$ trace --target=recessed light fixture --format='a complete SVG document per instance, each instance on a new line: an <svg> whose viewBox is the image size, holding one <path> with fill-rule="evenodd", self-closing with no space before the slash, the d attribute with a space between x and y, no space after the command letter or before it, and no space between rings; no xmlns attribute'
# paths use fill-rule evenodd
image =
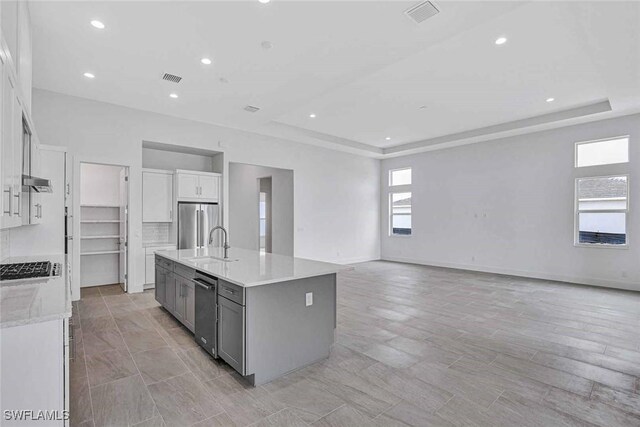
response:
<svg viewBox="0 0 640 427"><path fill-rule="evenodd" d="M385 140L389 141L390 139L391 141L391 137L386 137Z"/></svg>
<svg viewBox="0 0 640 427"><path fill-rule="evenodd" d="M174 99L178 98L178 95L175 93L171 93L170 92L169 97Z"/></svg>
<svg viewBox="0 0 640 427"><path fill-rule="evenodd" d="M506 43L507 42L507 38L505 37L500 37L496 39L495 42L496 45L502 45Z"/></svg>
<svg viewBox="0 0 640 427"><path fill-rule="evenodd" d="M93 20L90 22L92 26L98 29L104 29L105 27L104 23L100 22L102 21L95 20Z"/></svg>
<svg viewBox="0 0 640 427"><path fill-rule="evenodd" d="M546 101L548 103L554 102L555 100L555 98L551 97L549 98L547 98Z"/></svg>
<svg viewBox="0 0 640 427"><path fill-rule="evenodd" d="M308 115L310 116L308 117L312 118L316 118L316 114L314 113L312 113Z"/></svg>
<svg viewBox="0 0 640 427"><path fill-rule="evenodd" d="M260 3L265 4L269 3L271 0L258 0Z"/></svg>
<svg viewBox="0 0 640 427"><path fill-rule="evenodd" d="M86 72L83 74L85 78L91 79L95 78L95 75L89 72Z"/></svg>
<svg viewBox="0 0 640 427"><path fill-rule="evenodd" d="M268 50L272 48L273 47L273 43L269 41L264 41L261 43L261 47L266 50Z"/></svg>
<svg viewBox="0 0 640 427"><path fill-rule="evenodd" d="M212 62L212 60L208 58L207 59L206 57L201 59L201 63L205 65L210 65Z"/></svg>

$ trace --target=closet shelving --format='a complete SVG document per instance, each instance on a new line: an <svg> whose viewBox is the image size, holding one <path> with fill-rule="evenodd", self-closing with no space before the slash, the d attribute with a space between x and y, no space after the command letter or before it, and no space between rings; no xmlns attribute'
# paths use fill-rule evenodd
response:
<svg viewBox="0 0 640 427"><path fill-rule="evenodd" d="M108 205L83 205L81 207L81 231L80 235L81 275L81 286L97 285L118 282L120 245L120 206Z"/></svg>

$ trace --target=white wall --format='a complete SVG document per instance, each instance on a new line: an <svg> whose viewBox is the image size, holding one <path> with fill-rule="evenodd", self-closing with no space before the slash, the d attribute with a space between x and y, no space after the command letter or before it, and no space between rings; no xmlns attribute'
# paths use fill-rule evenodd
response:
<svg viewBox="0 0 640 427"><path fill-rule="evenodd" d="M454 148L383 160L381 171L381 254L384 259L570 281L582 283L640 290L640 214L640 199L634 189L640 187L640 115L630 116ZM628 229L629 249L584 248L574 246L574 184L577 177L609 175L628 172L630 179L630 209ZM413 167L412 201L413 205L413 235L409 237L388 237L388 170L405 166ZM599 139L621 135L631 135L630 164L574 168L574 142Z"/></svg>
<svg viewBox="0 0 640 427"><path fill-rule="evenodd" d="M142 140L224 152L223 200L228 200L228 162L249 163L294 170L295 255L299 257L346 263L379 258L379 188L380 161L372 159L298 143L196 122L40 90L34 90L33 114L40 140L46 144L68 146L76 164L80 161L116 164L130 167L131 213L131 247L135 257L130 269L132 291L142 291L144 278L144 254L141 244L141 230L142 226L141 197ZM228 206L224 205L224 221L227 226Z"/></svg>
<svg viewBox="0 0 640 427"><path fill-rule="evenodd" d="M123 168L113 166L84 163L80 165L81 174L80 195L80 204L87 205L120 206L120 173Z"/></svg>
<svg viewBox="0 0 640 427"><path fill-rule="evenodd" d="M231 237L230 244L245 248L257 250L259 246L259 214L258 210L259 192L259 178L272 177L272 253L290 255L294 254L294 172L289 170L234 163L229 163L229 232Z"/></svg>
<svg viewBox="0 0 640 427"><path fill-rule="evenodd" d="M207 156L169 151L147 148L142 148L142 166L145 168L169 170L182 169L206 172L214 172L214 167L213 156Z"/></svg>

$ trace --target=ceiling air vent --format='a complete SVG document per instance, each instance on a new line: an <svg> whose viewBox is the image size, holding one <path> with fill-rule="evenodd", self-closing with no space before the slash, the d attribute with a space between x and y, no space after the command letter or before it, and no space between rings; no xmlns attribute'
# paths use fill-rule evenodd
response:
<svg viewBox="0 0 640 427"><path fill-rule="evenodd" d="M429 1L424 1L412 7L404 13L416 23L421 23L433 16L434 16L440 12L433 3Z"/></svg>
<svg viewBox="0 0 640 427"><path fill-rule="evenodd" d="M162 78L164 80L176 83L179 83L182 79L182 77L175 75L167 73L165 73Z"/></svg>
<svg viewBox="0 0 640 427"><path fill-rule="evenodd" d="M260 108L254 106L248 105L244 107L244 110L248 112L254 113L260 110Z"/></svg>

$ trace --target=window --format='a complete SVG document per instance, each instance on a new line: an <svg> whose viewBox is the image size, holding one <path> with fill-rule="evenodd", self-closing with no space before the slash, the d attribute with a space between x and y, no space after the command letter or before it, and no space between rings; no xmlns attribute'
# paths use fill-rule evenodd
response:
<svg viewBox="0 0 640 427"><path fill-rule="evenodd" d="M628 177L624 175L616 176L580 178L576 179L576 244L587 245L624 246L628 243L626 229L628 207Z"/></svg>
<svg viewBox="0 0 640 427"><path fill-rule="evenodd" d="M625 136L603 140L577 143L576 146L575 163L576 167L582 167L604 165L622 163L629 163L629 137Z"/></svg>
<svg viewBox="0 0 640 427"><path fill-rule="evenodd" d="M411 192L404 192L400 193L390 193L390 235L411 235L412 230L411 219L411 199L412 195Z"/></svg>
<svg viewBox="0 0 640 427"><path fill-rule="evenodd" d="M404 169L389 170L389 186L411 185L412 181L412 172L411 168L402 168Z"/></svg>

